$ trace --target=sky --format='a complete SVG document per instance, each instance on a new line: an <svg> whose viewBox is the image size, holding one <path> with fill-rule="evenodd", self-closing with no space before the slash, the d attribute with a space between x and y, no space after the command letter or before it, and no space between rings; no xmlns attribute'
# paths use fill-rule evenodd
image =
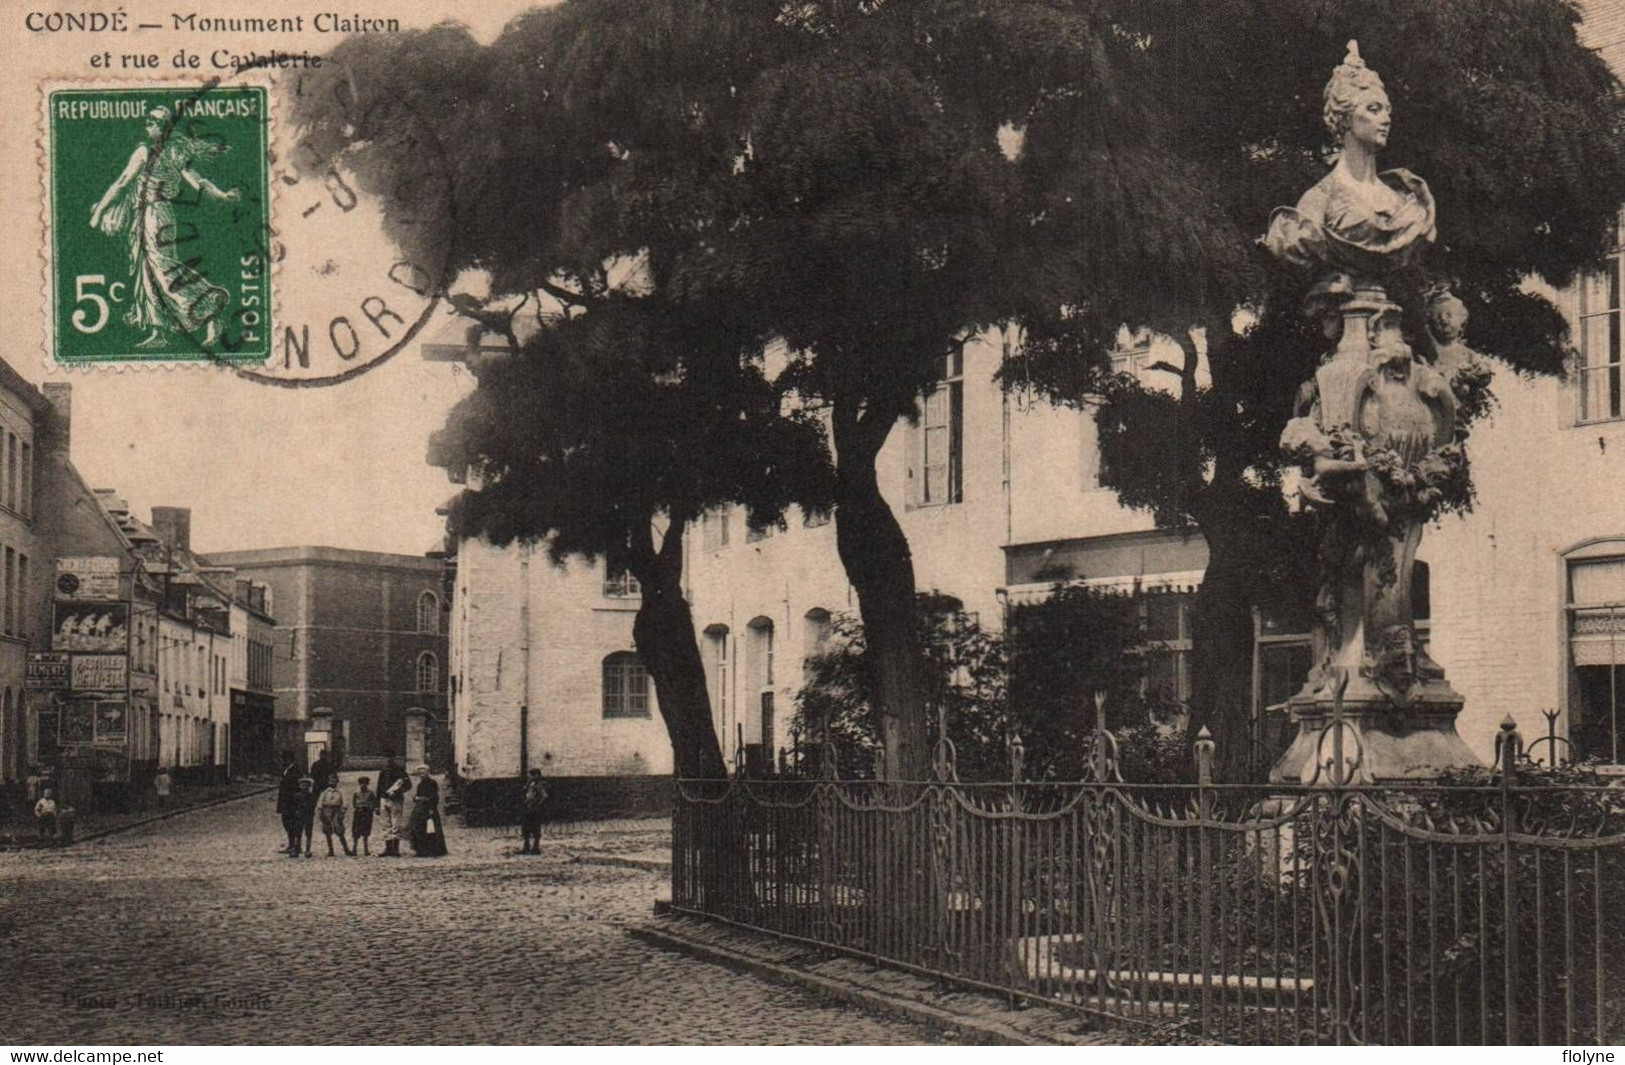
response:
<svg viewBox="0 0 1625 1065"><path fill-rule="evenodd" d="M162 78L209 76L216 53L328 51L344 34L313 32L316 15L336 8L319 0L267 0L252 7L254 16L302 15L305 30L298 33L204 32L175 26L173 5L138 0L123 6L132 28L122 33L29 31L19 7L0 20L0 44L8 58L0 77L7 99L31 103L0 109L4 144L30 148L0 157L0 201L15 206L0 254L0 308L8 324L8 343L0 355L33 383L67 380L73 384L72 459L93 487L114 489L143 518L154 504L191 507L194 547L203 551L312 544L415 554L440 547L444 521L433 512L458 489L425 461L427 441L473 381L460 365L424 362L415 342L386 364L334 388L285 389L250 383L212 366L103 368L66 373L48 361L44 100L52 86L139 85L153 74L108 74L92 64L100 52L158 55ZM274 280L282 323L311 323L318 339L341 313L368 333L357 308L368 295L383 295L406 322L414 321L427 304L386 279L395 252L382 237L375 205L363 202L340 214L320 183L286 184L273 168L272 224L288 247ZM453 15L486 42L530 3L455 4L392 1L360 15L396 17L402 29L423 28ZM383 340L369 334L360 358L348 364L312 351L313 372L348 369L383 350ZM219 2L188 6L193 25L245 14L242 5ZM435 311L418 340L462 331L443 309ZM200 73L185 75L168 68L181 49L203 57ZM39 2L26 10L42 14L91 10L84 4ZM292 132L279 115L271 140L286 150ZM289 74L259 74L285 94Z"/></svg>

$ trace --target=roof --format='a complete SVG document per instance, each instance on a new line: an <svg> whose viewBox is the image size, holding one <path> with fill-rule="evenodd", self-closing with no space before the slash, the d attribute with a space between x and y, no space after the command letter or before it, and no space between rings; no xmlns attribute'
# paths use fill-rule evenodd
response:
<svg viewBox="0 0 1625 1065"><path fill-rule="evenodd" d="M0 359L0 387L17 395L37 414L53 409L51 403L36 386L23 377L5 359Z"/></svg>
<svg viewBox="0 0 1625 1065"><path fill-rule="evenodd" d="M441 560L421 555L409 555L310 545L209 553L207 563L243 570L268 567L290 567L319 564L330 564L424 572L438 572L442 567Z"/></svg>

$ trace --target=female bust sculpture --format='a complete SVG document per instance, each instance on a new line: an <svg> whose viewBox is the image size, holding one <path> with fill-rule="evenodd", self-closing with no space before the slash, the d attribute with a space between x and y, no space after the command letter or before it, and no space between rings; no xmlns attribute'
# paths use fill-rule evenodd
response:
<svg viewBox="0 0 1625 1065"><path fill-rule="evenodd" d="M1435 237L1435 206L1425 181L1404 169L1377 172L1376 153L1386 145L1391 125L1391 107L1380 77L1364 64L1355 41L1349 41L1347 56L1334 72L1325 89L1324 123L1339 148L1335 165L1323 179L1303 194L1296 207L1276 210L1264 243L1280 259L1298 265L1347 271L1361 277L1378 279L1408 262Z"/></svg>

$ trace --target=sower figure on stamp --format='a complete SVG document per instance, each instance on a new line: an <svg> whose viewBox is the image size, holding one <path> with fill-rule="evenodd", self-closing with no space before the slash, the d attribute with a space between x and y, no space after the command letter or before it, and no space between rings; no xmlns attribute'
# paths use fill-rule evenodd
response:
<svg viewBox="0 0 1625 1065"><path fill-rule="evenodd" d="M128 242L131 269L130 308L124 316L128 324L149 330L149 335L135 345L142 348L162 345L164 329L182 333L205 329L203 343L211 347L218 341L219 317L232 301L228 291L210 282L175 255L177 226L173 204L181 198L183 186L219 201L232 202L241 198L238 190L222 190L194 170L197 163L223 154L227 146L190 136L176 128L169 108L155 107L144 124L147 140L134 148L122 172L91 209L90 227Z"/></svg>
<svg viewBox="0 0 1625 1065"><path fill-rule="evenodd" d="M410 787L410 780L393 751L386 751L386 763L379 775L378 788L384 825L384 835L385 847L380 856L401 857L400 844L406 821L406 794Z"/></svg>

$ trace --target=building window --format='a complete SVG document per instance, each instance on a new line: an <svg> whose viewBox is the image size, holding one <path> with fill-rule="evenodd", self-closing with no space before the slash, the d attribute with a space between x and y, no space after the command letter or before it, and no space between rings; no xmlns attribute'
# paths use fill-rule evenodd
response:
<svg viewBox="0 0 1625 1065"><path fill-rule="evenodd" d="M1147 378L1150 366L1153 361L1152 354L1149 344L1149 333L1135 336L1134 341L1143 341L1145 346L1136 346L1130 350L1121 350L1113 353L1110 357L1111 372L1115 374L1129 374L1143 381Z"/></svg>
<svg viewBox="0 0 1625 1065"><path fill-rule="evenodd" d="M425 591L419 596L417 604L417 630L420 634L433 635L438 634L439 611L439 601L437 596L431 592Z"/></svg>
<svg viewBox="0 0 1625 1065"><path fill-rule="evenodd" d="M33 509L33 469L32 448L29 443L24 442L21 447L21 511L25 517L32 517Z"/></svg>
<svg viewBox="0 0 1625 1065"><path fill-rule="evenodd" d="M1578 420L1583 423L1621 419L1625 412L1622 402L1621 265L1620 227L1617 216L1613 228L1612 251L1601 269L1585 276L1580 283L1579 297L1580 353L1578 368L1579 411Z"/></svg>
<svg viewBox="0 0 1625 1065"><path fill-rule="evenodd" d="M3 620L5 634L10 635L15 633L16 564L16 554L13 548L7 546L4 551L4 578L5 582L4 597Z"/></svg>
<svg viewBox="0 0 1625 1065"><path fill-rule="evenodd" d="M705 513L701 518L702 536L702 547L708 551L715 551L729 546L732 508L726 506Z"/></svg>
<svg viewBox="0 0 1625 1065"><path fill-rule="evenodd" d="M728 654L729 628L722 624L713 624L704 630L707 649L707 659L710 681L708 685L712 708L714 726L726 745L728 738L727 732L729 699Z"/></svg>
<svg viewBox="0 0 1625 1065"><path fill-rule="evenodd" d="M775 634L773 622L765 616L759 616L748 624L748 651L746 663L748 690L753 693L771 687L775 682L774 646Z"/></svg>
<svg viewBox="0 0 1625 1065"><path fill-rule="evenodd" d="M1569 626L1568 733L1571 758L1600 758L1617 764L1625 750L1625 717L1621 713L1621 704L1625 699L1625 540L1597 546L1613 549L1621 554L1571 559L1568 564L1568 622Z"/></svg>
<svg viewBox="0 0 1625 1065"><path fill-rule="evenodd" d="M920 507L958 503L963 500L963 355L961 350L944 357L939 384L923 397L920 421L912 433L909 476L914 503Z"/></svg>
<svg viewBox="0 0 1625 1065"><path fill-rule="evenodd" d="M6 499L6 504L14 511L18 509L19 491L18 439L16 435L8 432L6 443L6 460L8 476Z"/></svg>
<svg viewBox="0 0 1625 1065"><path fill-rule="evenodd" d="M27 555L19 553L18 560L17 625L18 634L26 639L29 634L29 559Z"/></svg>
<svg viewBox="0 0 1625 1065"><path fill-rule="evenodd" d="M418 656L416 670L416 689L420 692L435 692L439 690L438 678L439 668L437 656L431 652L424 652Z"/></svg>
<svg viewBox="0 0 1625 1065"><path fill-rule="evenodd" d="M1190 664L1192 646L1191 625L1194 596L1183 593L1153 593L1142 597L1141 606L1145 624L1145 636L1154 647L1145 654L1145 693L1154 708L1170 711L1187 703L1191 693Z"/></svg>
<svg viewBox="0 0 1625 1065"><path fill-rule="evenodd" d="M641 595L641 587L636 577L632 575L626 557L625 547L616 547L606 552L604 562L603 594L607 597L620 598L634 598Z"/></svg>
<svg viewBox="0 0 1625 1065"><path fill-rule="evenodd" d="M616 652L603 659L602 702L602 717L607 718L646 718L650 716L647 672L638 656L631 652Z"/></svg>
<svg viewBox="0 0 1625 1065"><path fill-rule="evenodd" d="M804 680L810 680L810 665L812 660L826 652L832 632L832 618L830 612L821 608L813 608L804 614L804 645L803 666Z"/></svg>

